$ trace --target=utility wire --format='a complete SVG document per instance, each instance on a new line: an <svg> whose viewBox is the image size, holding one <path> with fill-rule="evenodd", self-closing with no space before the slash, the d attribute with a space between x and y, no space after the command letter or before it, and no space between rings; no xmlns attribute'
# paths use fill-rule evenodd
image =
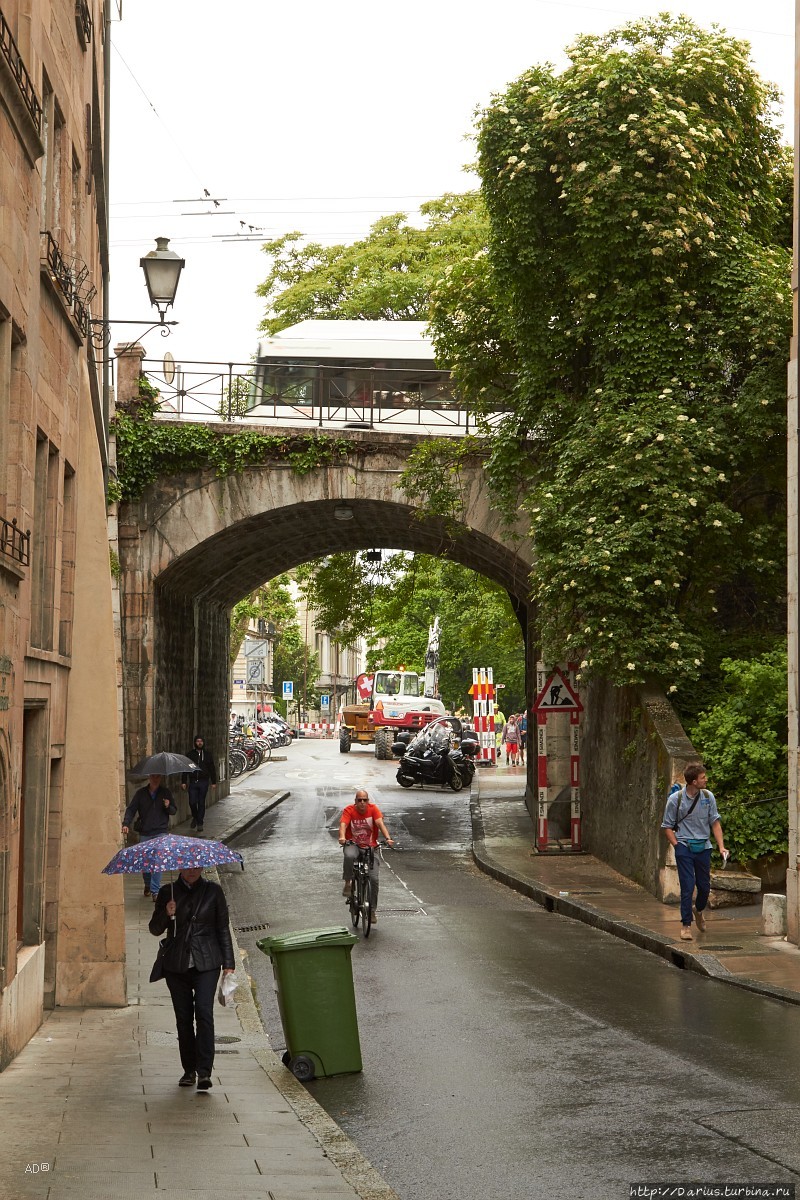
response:
<svg viewBox="0 0 800 1200"><path fill-rule="evenodd" d="M116 44L112 42L113 49L128 72L150 108L162 126L173 145L181 156L195 178L202 188L203 183L184 151L182 146L173 134L127 62Z"/></svg>
<svg viewBox="0 0 800 1200"><path fill-rule="evenodd" d="M406 195L399 194L377 195L317 196L298 196L226 197L226 202L236 203L307 202L311 203L361 200L370 201L421 200L432 199L437 194L426 192ZM112 203L111 207L126 206L141 206L168 203L181 203L186 201L163 198L125 201L119 201Z"/></svg>

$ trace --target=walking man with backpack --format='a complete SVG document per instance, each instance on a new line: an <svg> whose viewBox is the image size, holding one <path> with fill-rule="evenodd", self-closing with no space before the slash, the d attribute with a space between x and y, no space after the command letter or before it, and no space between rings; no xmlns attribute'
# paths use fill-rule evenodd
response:
<svg viewBox="0 0 800 1200"><path fill-rule="evenodd" d="M692 940L693 899L695 890L694 917L698 930L705 931L706 923L704 912L708 902L710 890L711 836L713 836L724 863L728 857L715 797L706 787L707 777L705 769L700 763L690 763L684 770L685 787L670 793L661 826L674 849L680 884L681 940Z"/></svg>

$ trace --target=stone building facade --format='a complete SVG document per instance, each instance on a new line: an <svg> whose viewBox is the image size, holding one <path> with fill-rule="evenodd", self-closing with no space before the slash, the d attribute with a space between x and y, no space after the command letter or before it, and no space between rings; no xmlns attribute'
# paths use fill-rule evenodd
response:
<svg viewBox="0 0 800 1200"><path fill-rule="evenodd" d="M800 248L800 124L800 0L795 1L795 68L794 211L793 215L794 249L792 277L793 301L793 327L788 374L787 466L788 566L787 575L788 597L788 739L789 761L788 814L789 833L787 873L786 877L788 933L790 941L800 945L800 601L800 439L798 435L798 422L800 418L799 388L800 360L798 353L798 257Z"/></svg>
<svg viewBox="0 0 800 1200"><path fill-rule="evenodd" d="M7 1064L38 1028L47 1007L125 1004L124 917L121 882L100 874L119 843L119 754L111 573L105 507L106 427L100 357L92 348L92 318L101 314L108 255L104 95L107 36L101 0L0 0L0 875L0 1068Z"/></svg>

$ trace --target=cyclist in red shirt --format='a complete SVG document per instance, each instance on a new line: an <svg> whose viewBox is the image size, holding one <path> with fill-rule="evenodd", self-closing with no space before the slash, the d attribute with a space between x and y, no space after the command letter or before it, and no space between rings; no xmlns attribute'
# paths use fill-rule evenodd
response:
<svg viewBox="0 0 800 1200"><path fill-rule="evenodd" d="M377 847L379 832L390 846L394 844L385 825L381 810L371 802L366 789L359 789L356 793L352 804L344 808L340 821L339 832L339 842L343 847L343 896L349 896L352 890L353 866L361 847ZM372 922L376 921L375 909L377 908L379 855L375 855L370 877L373 887L373 905Z"/></svg>

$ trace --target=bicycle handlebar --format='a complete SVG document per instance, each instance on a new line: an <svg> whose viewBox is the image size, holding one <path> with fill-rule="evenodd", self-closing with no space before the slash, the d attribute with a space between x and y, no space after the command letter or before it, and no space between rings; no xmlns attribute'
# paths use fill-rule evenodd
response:
<svg viewBox="0 0 800 1200"><path fill-rule="evenodd" d="M372 849L374 850L386 848L396 850L400 850L403 848L396 843L398 842L389 843L384 840L379 840L374 847L361 847L351 839L347 839L344 843L340 843L341 846L352 845L358 846L359 849Z"/></svg>

